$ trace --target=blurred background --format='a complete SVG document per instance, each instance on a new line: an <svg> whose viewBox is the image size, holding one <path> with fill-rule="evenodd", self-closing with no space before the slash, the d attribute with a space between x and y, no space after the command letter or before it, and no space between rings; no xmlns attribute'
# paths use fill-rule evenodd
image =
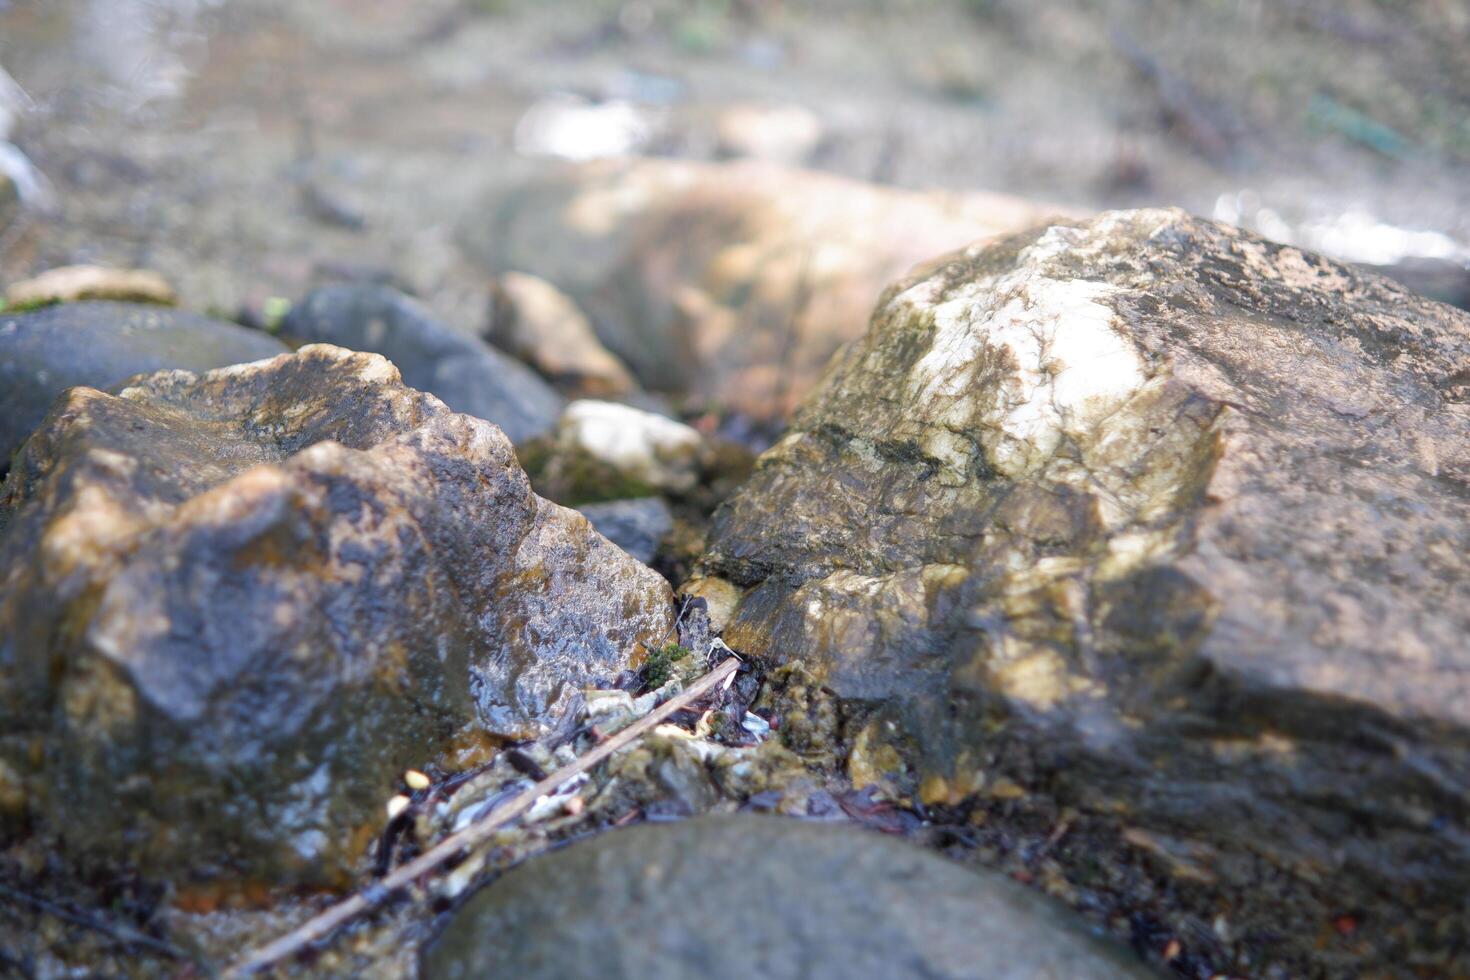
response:
<svg viewBox="0 0 1470 980"><path fill-rule="evenodd" d="M75 262L156 268L177 286L183 305L233 316L333 277L382 277L401 284L468 329L483 315L485 272L464 259L458 242L486 188L552 162L634 154L698 158L758 156L900 187L999 191L1074 210L1170 203L1352 262L1377 265L1439 299L1470 304L1470 9L1465 0L658 0L0 0L0 171L11 179L0 203L0 281Z"/></svg>

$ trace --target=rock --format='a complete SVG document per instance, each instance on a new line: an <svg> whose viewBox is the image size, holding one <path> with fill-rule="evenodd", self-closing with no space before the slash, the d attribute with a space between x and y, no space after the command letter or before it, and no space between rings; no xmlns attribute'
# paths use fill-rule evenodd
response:
<svg viewBox="0 0 1470 980"><path fill-rule="evenodd" d="M777 818L743 815L639 826L609 833L524 863L470 899L422 961L425 980L494 976L592 978L799 978L912 977L1022 980L1144 977L1150 974L1130 956L1095 938L1064 908L998 875L980 875L912 845L873 833Z"/></svg>
<svg viewBox="0 0 1470 980"><path fill-rule="evenodd" d="M0 232L6 231L18 212L20 200L18 191L14 182L9 175L0 172Z"/></svg>
<svg viewBox="0 0 1470 980"><path fill-rule="evenodd" d="M848 347L712 528L705 570L747 589L725 639L742 652L802 665L847 704L849 740L884 739L909 760L909 785L931 803L962 806L1040 793L1097 821L1115 843L1072 862L1073 879L1130 913L1149 901L1136 878L1110 872L1146 855L1168 875L1175 929L1229 907L1233 948L1267 954L1293 974L1392 972L1409 957L1453 974L1470 970L1464 897L1470 890L1470 379L1470 315L1411 295L1386 279L1171 211L1118 212L960 251L888 290L865 337ZM1373 913L1323 940L1325 925L1357 909Z"/></svg>
<svg viewBox="0 0 1470 980"><path fill-rule="evenodd" d="M281 326L281 336L294 342L323 343L383 354L397 366L407 384L437 396L453 409L497 424L515 444L550 432L564 404L561 398L531 370L475 338L437 320L423 304L388 287L359 283L324 286L313 291L287 314Z"/></svg>
<svg viewBox="0 0 1470 980"><path fill-rule="evenodd" d="M859 333L884 284L916 262L983 237L1028 228L1056 210L1002 195L918 193L757 162L709 163L668 159L634 159L561 167L497 191L462 232L468 249L494 271L521 270L556 284L586 313L604 344L647 386L691 394L766 420L781 419L812 384L836 348Z"/></svg>
<svg viewBox="0 0 1470 980"><path fill-rule="evenodd" d="M157 272L140 269L115 269L99 266L77 265L55 268L29 279L12 284L7 290L5 297L7 307L32 307L54 303L69 303L86 300L114 300L123 302L148 303L170 306L176 303L177 297L169 283Z"/></svg>
<svg viewBox="0 0 1470 980"><path fill-rule="evenodd" d="M681 597L701 598L705 600L711 628L716 632L722 632L730 622L740 601L742 593L740 589L732 583L716 576L696 576L680 586L679 593Z"/></svg>
<svg viewBox="0 0 1470 980"><path fill-rule="evenodd" d="M80 865L124 865L179 882L339 884L381 826L383 806L403 769L433 763L453 768L452 752L492 738L529 738L548 730L583 684L608 685L627 667L636 644L669 632L673 599L664 580L598 536L581 516L534 496L501 431L402 384L394 367L381 356L315 344L271 360L203 373L159 372L112 396L84 386L70 389L17 457L0 499L7 524L0 548L0 760L25 775L34 824Z"/></svg>
<svg viewBox="0 0 1470 980"><path fill-rule="evenodd" d="M1392 265L1367 267L1399 282L1414 292L1438 301L1470 310L1470 262L1462 260L1416 257L1404 259Z"/></svg>
<svg viewBox="0 0 1470 980"><path fill-rule="evenodd" d="M548 447L527 452L525 464L542 493L568 505L640 497L664 492L678 494L694 490L709 452L702 436L696 430L672 419L623 404L593 400L571 402L559 422L554 440Z"/></svg>
<svg viewBox="0 0 1470 980"><path fill-rule="evenodd" d="M11 455L38 425L61 391L78 384L106 390L134 375L169 368L201 370L272 357L287 349L268 335L187 312L115 302L81 302L18 314L0 313L0 468L7 464Z"/></svg>
<svg viewBox="0 0 1470 980"><path fill-rule="evenodd" d="M821 119L810 110L795 104L764 105L756 104L736 104L720 111L715 122L718 153L726 157L752 159L793 166L804 164L814 153L824 137Z"/></svg>
<svg viewBox="0 0 1470 980"><path fill-rule="evenodd" d="M578 508L597 532L644 564L652 562L663 539L673 530L674 518L668 503L662 497L645 497L636 499L587 504Z"/></svg>
<svg viewBox="0 0 1470 980"><path fill-rule="evenodd" d="M541 278L511 271L498 278L492 287L492 306L486 340L533 367L570 397L607 398L636 392L638 385L622 362L604 348L584 315L572 300Z"/></svg>

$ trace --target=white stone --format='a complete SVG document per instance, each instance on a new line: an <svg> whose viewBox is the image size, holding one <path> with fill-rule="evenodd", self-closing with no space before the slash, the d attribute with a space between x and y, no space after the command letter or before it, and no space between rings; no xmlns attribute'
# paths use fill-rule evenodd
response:
<svg viewBox="0 0 1470 980"><path fill-rule="evenodd" d="M580 451L630 477L657 489L678 493L690 491L697 483L706 447L701 435L689 426L656 414L617 403L589 399L572 402L563 413L558 427L558 442L563 450Z"/></svg>

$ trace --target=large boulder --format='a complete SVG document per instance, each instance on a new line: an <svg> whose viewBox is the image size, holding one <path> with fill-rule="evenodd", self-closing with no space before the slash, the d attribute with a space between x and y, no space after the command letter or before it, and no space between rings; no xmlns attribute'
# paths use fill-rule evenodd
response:
<svg viewBox="0 0 1470 980"><path fill-rule="evenodd" d="M554 170L498 191L464 231L467 246L494 271L531 272L567 292L591 320L601 340L648 386L686 392L764 419L781 418L804 393L839 345L859 334L882 287L916 262L988 235L1018 231L1040 221L1054 210L1000 195L919 193L758 162L710 163L662 158L596 162Z"/></svg>
<svg viewBox="0 0 1470 980"><path fill-rule="evenodd" d="M381 354L393 361L408 385L436 395L452 409L496 423L516 445L551 431L564 405L560 396L532 370L471 335L440 321L420 302L387 286L361 283L320 286L291 309L280 326L281 336L295 343L324 343Z"/></svg>
<svg viewBox="0 0 1470 980"><path fill-rule="evenodd" d="M172 368L198 371L271 357L286 351L286 347L268 335L187 312L126 303L95 301L48 307L28 313L0 314L0 471L64 390L80 384L105 390L137 374Z"/></svg>
<svg viewBox="0 0 1470 980"><path fill-rule="evenodd" d="M113 395L83 387L70 389L19 454L0 501L0 762L23 781L20 812L78 862L136 866L152 877L274 883L337 883L380 825L383 804L403 767L433 762L453 768L453 754L498 738L531 738L549 729L582 685L609 685L628 665L638 642L661 640L670 629L672 597L664 581L592 531L584 517L535 496L501 431L402 384L395 368L380 356L316 344L271 360L203 373L160 371Z"/></svg>
<svg viewBox="0 0 1470 980"><path fill-rule="evenodd" d="M1133 957L1093 937L1068 911L1002 877L978 874L910 844L868 832L768 817L731 816L634 827L531 860L471 898L423 960L425 980L503 976L529 978L793 978L913 977L1000 980L1110 980L1151 975Z"/></svg>
<svg viewBox="0 0 1470 980"><path fill-rule="evenodd" d="M742 652L797 663L845 703L851 772L870 774L887 759L892 782L931 805L965 807L1038 795L1097 821L1094 847L1073 856L1073 879L1137 911L1139 876L1116 873L1141 855L1157 861L1176 936L1224 913L1217 962L1252 949L1302 970L1375 971L1406 961L1465 972L1470 863L1470 315L1411 295L1385 279L1169 210L1113 213L955 252L889 289L866 335L844 351L749 482L714 520L705 570L746 589L725 638Z"/></svg>

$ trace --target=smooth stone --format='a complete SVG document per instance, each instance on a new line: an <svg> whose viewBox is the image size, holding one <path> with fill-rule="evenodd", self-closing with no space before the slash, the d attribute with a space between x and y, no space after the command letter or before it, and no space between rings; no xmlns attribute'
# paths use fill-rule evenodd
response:
<svg viewBox="0 0 1470 980"><path fill-rule="evenodd" d="M133 376L168 368L203 370L272 357L287 350L284 345L268 335L185 311L116 302L92 301L48 307L26 313L0 314L0 468L7 464L11 455L42 420L62 391L77 385L107 390Z"/></svg>
<svg viewBox="0 0 1470 980"><path fill-rule="evenodd" d="M1153 976L1130 954L1093 935L1078 917L1045 897L996 874L979 874L908 843L866 831L739 814L617 830L532 859L488 886L461 908L422 960L425 980L502 976L524 978L688 978L840 980L856 977L923 977L947 980L1101 980Z"/></svg>
<svg viewBox="0 0 1470 980"><path fill-rule="evenodd" d="M421 302L386 286L362 283L321 286L292 308L281 323L280 336L293 342L322 343L383 354L397 366L407 384L441 398L454 411L466 413L497 424L516 445L551 431L564 405L563 399L532 370L471 335L442 322Z"/></svg>

